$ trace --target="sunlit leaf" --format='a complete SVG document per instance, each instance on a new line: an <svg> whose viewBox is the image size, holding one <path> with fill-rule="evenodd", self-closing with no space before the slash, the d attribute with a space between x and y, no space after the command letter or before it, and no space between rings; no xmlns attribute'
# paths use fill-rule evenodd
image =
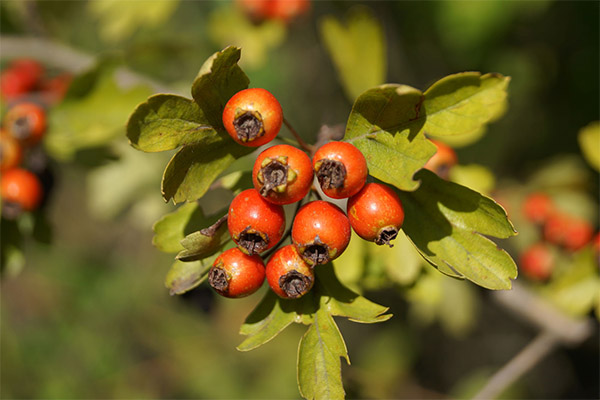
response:
<svg viewBox="0 0 600 400"><path fill-rule="evenodd" d="M386 71L385 37L381 26L379 22L368 8L359 7L351 9L345 25L332 16L326 16L320 22L320 33L332 59L341 79L343 87L348 97L353 100L366 90L384 83Z"/></svg>
<svg viewBox="0 0 600 400"><path fill-rule="evenodd" d="M456 165L451 168L449 172L449 179L454 182L486 195L490 193L495 188L495 176L491 171L482 165L474 164L470 164L468 165Z"/></svg>
<svg viewBox="0 0 600 400"><path fill-rule="evenodd" d="M490 289L510 289L512 279L516 279L517 271L515 263L507 253L486 237L507 238L515 234L514 228L508 219L504 210L491 199L469 189L454 183L445 181L429 171L423 169L417 176L423 182L416 192L399 192L405 209L405 218L403 229L416 246L423 257L442 272L448 275L460 278L466 278L483 287Z"/></svg>
<svg viewBox="0 0 600 400"><path fill-rule="evenodd" d="M204 215L203 211L197 203L189 203L181 206L176 210L164 216L154 224L153 229L155 234L153 238L153 244L161 251L173 253L183 250L181 242L187 234L192 232L199 227L203 227L209 225L208 220Z"/></svg>
<svg viewBox="0 0 600 400"><path fill-rule="evenodd" d="M346 346L338 328L331 315L326 310L322 303L315 316L314 322L300 341L298 353L298 382L301 395L307 399L343 399L345 395L341 377L341 356L349 362Z"/></svg>
<svg viewBox="0 0 600 400"><path fill-rule="evenodd" d="M147 101L138 105L131 115L127 124L127 135L132 146L142 151L151 152L170 150L186 144L203 142L208 143L221 139L205 117L203 112L194 101L183 97L167 94L159 94L150 97Z"/></svg>
<svg viewBox="0 0 600 400"><path fill-rule="evenodd" d="M580 130L578 137L580 148L587 162L596 170L600 170L600 122L595 121Z"/></svg>
<svg viewBox="0 0 600 400"><path fill-rule="evenodd" d="M424 128L426 134L433 137L440 136L457 136L462 135L471 136L473 141L477 139L488 124L503 115L507 107L507 88L510 78L497 74L488 74L482 75L477 72L465 72L444 77L435 83L425 91L425 98L423 105L426 122Z"/></svg>
<svg viewBox="0 0 600 400"><path fill-rule="evenodd" d="M175 261L168 272L165 279L165 285L169 290L171 295L180 295L200 285L206 278L211 265L209 262L204 265L202 261L187 262Z"/></svg>
<svg viewBox="0 0 600 400"><path fill-rule="evenodd" d="M427 161L435 152L435 147L421 132L424 122L424 117L419 119L421 103L423 99L422 93L418 90L408 86L387 84L367 91L358 97L354 105L348 120L344 140L353 144L363 152L367 161L370 175L403 190L415 190L418 186L418 182L413 180L413 176Z"/></svg>

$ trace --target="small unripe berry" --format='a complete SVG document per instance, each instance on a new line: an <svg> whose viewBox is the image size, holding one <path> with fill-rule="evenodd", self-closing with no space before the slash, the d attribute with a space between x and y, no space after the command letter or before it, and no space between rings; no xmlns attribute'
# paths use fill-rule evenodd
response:
<svg viewBox="0 0 600 400"><path fill-rule="evenodd" d="M230 205L228 215L228 227L231 237L243 252L252 255L260 253L276 245L281 238L285 228L285 215L282 206L271 203L267 201L254 189L247 189L236 196Z"/></svg>
<svg viewBox="0 0 600 400"><path fill-rule="evenodd" d="M43 198L43 188L41 183L36 175L22 168L14 168L2 173L1 180L1 191L2 201L14 204L26 211L32 211L38 208Z"/></svg>
<svg viewBox="0 0 600 400"><path fill-rule="evenodd" d="M447 179L451 168L458 163L458 158L453 148L440 141L434 140L430 141L436 146L437 150L435 154L430 158L424 166L424 168L430 170L445 179Z"/></svg>
<svg viewBox="0 0 600 400"><path fill-rule="evenodd" d="M362 188L366 181L368 170L366 160L362 152L353 145L346 142L329 142L318 149L313 158L313 165L317 179L323 191L327 196L337 199L346 198L355 194Z"/></svg>
<svg viewBox="0 0 600 400"><path fill-rule="evenodd" d="M522 211L525 217L531 222L537 224L543 224L555 210L554 204L551 198L547 195L543 193L532 193L526 197L525 202L524 200Z"/></svg>
<svg viewBox="0 0 600 400"><path fill-rule="evenodd" d="M262 259L258 256L253 256L245 254L237 248L231 248L220 255L216 258L208 274L208 282L218 293L225 297L234 298L238 298L247 296L257 291L263 284L265 277L265 268Z"/></svg>
<svg viewBox="0 0 600 400"><path fill-rule="evenodd" d="M286 298L298 298L309 292L314 283L314 273L312 269L299 255L294 245L287 245L278 250L273 255L266 265L266 276L270 287L279 297Z"/></svg>
<svg viewBox="0 0 600 400"><path fill-rule="evenodd" d="M298 201L304 197L310 189L313 179L313 170L310 158L302 151L290 145L277 145L264 150L257 158L253 168L252 177L254 186L264 198L273 203L278 204L290 204Z"/></svg>
<svg viewBox="0 0 600 400"><path fill-rule="evenodd" d="M325 201L318 200L309 203L300 208L294 219L291 234L292 240L302 258L310 265L313 266L320 264L324 264L340 256L347 246L351 237L351 229L348 219L342 210L334 204Z"/></svg>
<svg viewBox="0 0 600 400"><path fill-rule="evenodd" d="M224 108L222 119L226 130L233 140L242 145L252 147L258 147L271 141L278 133L283 122L283 112L281 106L275 97L271 93L264 89L258 88L244 89L229 99Z"/></svg>
<svg viewBox="0 0 600 400"><path fill-rule="evenodd" d="M367 183L357 194L349 198L347 207L348 213L348 218L353 229L363 239L374 242L379 245L387 244L391 247L390 241L395 239L404 221L404 212L402 204L397 194L389 187L383 184L375 183Z"/></svg>
<svg viewBox="0 0 600 400"><path fill-rule="evenodd" d="M30 102L24 102L16 105L8 110L5 116L4 123L4 127L10 134L23 143L27 145L33 145L40 141L46 131L46 112L40 105Z"/></svg>
<svg viewBox="0 0 600 400"><path fill-rule="evenodd" d="M521 254L519 267L525 276L532 280L539 281L547 280L552 274L554 267L555 258L551 248L547 243L537 243L528 248L526 251Z"/></svg>

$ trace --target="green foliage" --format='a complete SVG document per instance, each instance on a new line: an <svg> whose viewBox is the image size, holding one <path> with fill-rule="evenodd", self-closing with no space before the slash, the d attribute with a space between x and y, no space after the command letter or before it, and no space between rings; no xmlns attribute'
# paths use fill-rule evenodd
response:
<svg viewBox="0 0 600 400"><path fill-rule="evenodd" d="M582 152L586 160L596 171L600 170L600 121L595 121L580 130L578 137L579 144Z"/></svg>
<svg viewBox="0 0 600 400"><path fill-rule="evenodd" d="M211 265L209 262L205 264L201 261L187 262L176 260L169 270L165 278L165 286L168 288L171 295L180 295L199 286L206 278Z"/></svg>
<svg viewBox="0 0 600 400"><path fill-rule="evenodd" d="M416 176L423 181L418 190L411 192L399 192L405 209L405 218L403 229L416 246L423 257L440 271L450 276L468 279L477 284L489 289L510 289L511 279L515 279L517 275L516 265L508 254L483 235L501 238L508 238L517 232L508 220L505 211L491 199L455 183L445 181L429 171L423 170Z"/></svg>
<svg viewBox="0 0 600 400"><path fill-rule="evenodd" d="M385 82L386 68L386 47L384 34L379 22L368 8L357 7L350 10L345 26L334 17L326 16L320 21L320 34L338 72L344 90L349 99L354 100L366 90L379 85Z"/></svg>

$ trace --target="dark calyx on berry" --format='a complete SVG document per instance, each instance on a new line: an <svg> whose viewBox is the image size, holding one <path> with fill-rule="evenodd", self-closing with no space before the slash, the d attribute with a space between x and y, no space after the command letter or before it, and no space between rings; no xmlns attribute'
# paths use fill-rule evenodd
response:
<svg viewBox="0 0 600 400"><path fill-rule="evenodd" d="M324 264L328 262L330 258L329 253L329 248L326 244L322 242L317 235L314 242L303 249L302 255L306 260L310 260L309 264L313 265Z"/></svg>
<svg viewBox="0 0 600 400"><path fill-rule="evenodd" d="M30 120L25 115L16 119L13 123L10 129L13 136L19 140L25 140L31 136L31 125Z"/></svg>
<svg viewBox="0 0 600 400"><path fill-rule="evenodd" d="M289 298L296 298L300 297L306 293L312 286L312 278L294 270L293 270L283 275L279 278L279 284L280 288L284 291Z"/></svg>
<svg viewBox="0 0 600 400"><path fill-rule="evenodd" d="M257 111L245 111L240 114L234 119L233 124L238 137L243 142L247 142L252 141L264 135L265 131L261 114Z"/></svg>
<svg viewBox="0 0 600 400"><path fill-rule="evenodd" d="M343 163L333 160L325 159L319 161L320 165L316 172L316 176L320 184L321 188L326 189L337 189L343 187L346 175L346 169Z"/></svg>
<svg viewBox="0 0 600 400"><path fill-rule="evenodd" d="M279 187L286 187L288 180L288 174L289 166L284 164L277 160L271 160L268 164L261 168L260 175L262 186L260 190L260 195L266 196L269 192L274 190Z"/></svg>
<svg viewBox="0 0 600 400"><path fill-rule="evenodd" d="M390 241L396 238L398 234L398 229L394 227L386 227L381 229L378 236L375 240L374 242L378 245L388 245L389 247L393 247L393 244L390 243Z"/></svg>
<svg viewBox="0 0 600 400"><path fill-rule="evenodd" d="M222 294L227 294L229 286L229 284L226 271L223 268L214 267L210 269L208 276L208 281L211 286L218 292Z"/></svg>
<svg viewBox="0 0 600 400"><path fill-rule="evenodd" d="M268 236L265 234L257 232L253 229L247 226L239 235L239 239L237 240L237 244L244 249L247 254L252 255L258 254L265 250L268 246Z"/></svg>

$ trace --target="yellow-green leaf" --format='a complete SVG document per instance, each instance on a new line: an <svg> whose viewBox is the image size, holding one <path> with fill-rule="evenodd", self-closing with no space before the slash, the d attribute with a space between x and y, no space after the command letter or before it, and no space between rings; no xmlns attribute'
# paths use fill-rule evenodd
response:
<svg viewBox="0 0 600 400"><path fill-rule="evenodd" d="M596 170L600 170L600 121L595 121L580 130L578 137L580 147L586 161Z"/></svg>

